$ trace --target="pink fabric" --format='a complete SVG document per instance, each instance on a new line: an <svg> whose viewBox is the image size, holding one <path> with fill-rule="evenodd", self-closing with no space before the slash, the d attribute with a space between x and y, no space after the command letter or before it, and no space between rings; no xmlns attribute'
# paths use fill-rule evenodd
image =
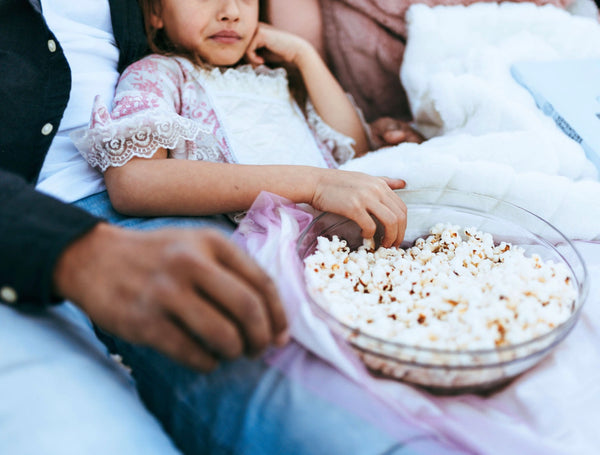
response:
<svg viewBox="0 0 600 455"><path fill-rule="evenodd" d="M328 61L333 72L345 90L352 94L358 106L362 109L367 120L372 121L382 116L407 119L411 117L410 110L406 96L400 82L399 71L407 38L405 16L407 10L413 3L423 3L431 6L440 5L469 5L479 0L320 0L323 20L324 44ZM568 6L574 0L534 0L537 5L551 4L563 7Z"/></svg>

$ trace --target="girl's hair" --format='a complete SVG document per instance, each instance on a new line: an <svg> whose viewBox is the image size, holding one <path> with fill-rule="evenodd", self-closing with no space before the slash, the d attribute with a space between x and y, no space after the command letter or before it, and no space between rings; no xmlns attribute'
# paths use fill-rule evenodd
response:
<svg viewBox="0 0 600 455"><path fill-rule="evenodd" d="M179 55L187 58L196 64L204 67L205 64L198 56L184 48L178 46L171 42L164 30L155 28L152 24L151 18L152 14L160 15L162 11L162 4L161 0L138 0L143 16L145 32L149 48L154 53L164 55Z"/></svg>

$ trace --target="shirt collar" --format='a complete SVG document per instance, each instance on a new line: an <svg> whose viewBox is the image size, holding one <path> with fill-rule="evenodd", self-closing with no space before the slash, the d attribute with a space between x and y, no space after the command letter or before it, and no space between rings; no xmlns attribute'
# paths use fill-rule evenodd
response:
<svg viewBox="0 0 600 455"><path fill-rule="evenodd" d="M34 9L37 12L41 14L42 13L41 8L41 1L39 0L28 0L30 4Z"/></svg>

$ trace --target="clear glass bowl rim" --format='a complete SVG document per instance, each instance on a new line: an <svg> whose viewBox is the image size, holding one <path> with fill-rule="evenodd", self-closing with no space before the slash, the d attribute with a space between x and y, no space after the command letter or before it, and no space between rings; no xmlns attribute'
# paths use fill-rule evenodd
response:
<svg viewBox="0 0 600 455"><path fill-rule="evenodd" d="M544 334L523 342L491 349L463 350L458 350L422 347L388 340L364 332L337 319L317 302L306 288L306 292L311 304L315 305L328 320L348 332L357 333L364 339L390 347L406 350L411 350L417 353L436 354L444 354L456 356L484 356L519 350L540 343L549 338L558 337L562 340L574 326L576 321L587 298L589 285L588 280L588 272L583 258L573 243L561 231L544 219L530 211L515 204L478 193L465 193L457 190L439 189L421 189L417 190L395 190L400 195L411 193L423 193L456 195L474 197L510 207L522 213L535 218L551 229L574 254L582 269L581 280L574 276L577 282L578 298L578 305L568 319ZM311 228L323 218L332 214L328 212L323 212L313 219L309 225L302 231L296 243L296 252L303 266L303 259L300 255L300 249ZM443 204L444 208L455 209L477 215L491 216L486 213L461 204ZM394 360L398 360L388 354L358 345L359 349ZM341 225L352 221L346 218L326 228L329 230ZM441 205L435 202L421 202L415 205L432 207ZM526 356L517 358L519 361L536 353L533 352ZM570 270L574 273L573 268L567 264ZM548 241L544 242L554 248ZM567 327L564 334L561 330ZM528 231L530 233L537 236L534 232ZM302 278L305 285L304 273Z"/></svg>

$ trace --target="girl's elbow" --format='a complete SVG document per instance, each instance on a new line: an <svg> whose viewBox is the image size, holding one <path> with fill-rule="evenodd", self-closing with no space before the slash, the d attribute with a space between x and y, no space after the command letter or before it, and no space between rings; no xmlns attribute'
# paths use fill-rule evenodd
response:
<svg viewBox="0 0 600 455"><path fill-rule="evenodd" d="M132 187L129 179L123 178L124 176L111 174L113 175L105 175L105 181L110 201L113 208L118 212L124 215L130 215L132 216L140 214L140 210L138 198L136 194L136 188Z"/></svg>
<svg viewBox="0 0 600 455"><path fill-rule="evenodd" d="M134 199L131 195L126 192L122 191L112 188L112 189L108 187L108 193L111 204L114 209L121 214L126 215L133 216L138 215L137 211L139 210L134 201Z"/></svg>

